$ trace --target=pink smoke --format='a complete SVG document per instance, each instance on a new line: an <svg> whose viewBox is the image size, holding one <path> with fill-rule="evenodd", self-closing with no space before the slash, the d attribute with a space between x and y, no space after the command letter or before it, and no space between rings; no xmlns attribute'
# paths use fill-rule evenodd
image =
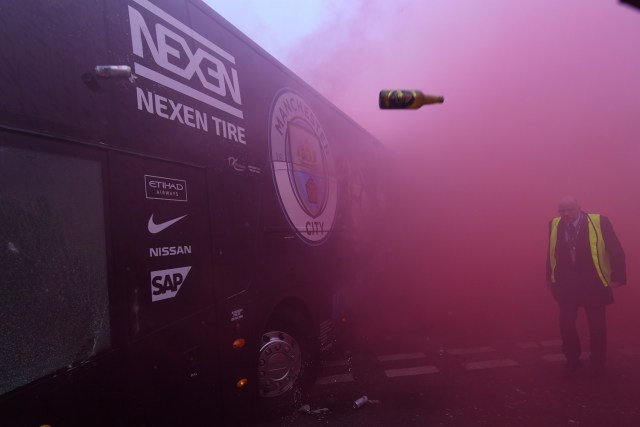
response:
<svg viewBox="0 0 640 427"><path fill-rule="evenodd" d="M396 277L406 287L396 292L412 295L400 304L437 321L456 319L462 329L478 319L487 327L531 328L555 322L556 308L543 283L548 220L555 215L558 198L569 193L577 197L585 210L609 216L627 253L629 286L615 293L617 302L609 311L613 324L627 322L637 311L640 245L640 201L638 188L640 181L640 13L616 3L592 0L569 4L550 0L525 3L493 0L484 2L363 2L356 20L332 25L302 41L291 59L292 69L402 157L404 192L398 211L411 211L410 226L397 236L402 248L395 253ZM380 111L376 103L379 89L414 88L445 97L445 104L425 107L416 111Z"/></svg>

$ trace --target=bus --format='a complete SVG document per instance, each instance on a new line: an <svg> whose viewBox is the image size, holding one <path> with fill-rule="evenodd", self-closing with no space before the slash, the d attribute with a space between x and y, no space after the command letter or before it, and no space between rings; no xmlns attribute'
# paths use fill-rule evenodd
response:
<svg viewBox="0 0 640 427"><path fill-rule="evenodd" d="M353 283L361 280L375 249L385 207L383 170L390 154L381 143L200 0L24 0L0 4L0 275L0 426L189 425L225 421L232 425L257 411L286 410L300 404L317 371L318 361L334 347Z"/></svg>

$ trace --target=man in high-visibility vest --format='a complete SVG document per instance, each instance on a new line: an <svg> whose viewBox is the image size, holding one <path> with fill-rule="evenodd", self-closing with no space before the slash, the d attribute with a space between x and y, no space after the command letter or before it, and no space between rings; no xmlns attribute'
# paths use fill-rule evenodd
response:
<svg viewBox="0 0 640 427"><path fill-rule="evenodd" d="M603 374L606 358L607 340L605 307L613 302L612 288L626 284L626 268L624 252L609 220L602 215L584 213L574 197L566 196L559 203L559 217L553 218L549 225L549 247L547 259L547 279L548 285L559 306L559 319L563 352L567 359L566 372L571 377L581 365L580 358L581 350L579 337L576 326L577 315L579 307L584 307L588 322L590 338L590 355L594 377Z"/></svg>

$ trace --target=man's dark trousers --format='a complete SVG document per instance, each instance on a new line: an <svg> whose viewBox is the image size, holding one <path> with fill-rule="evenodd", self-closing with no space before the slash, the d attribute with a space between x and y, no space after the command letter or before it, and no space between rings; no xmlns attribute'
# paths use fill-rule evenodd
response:
<svg viewBox="0 0 640 427"><path fill-rule="evenodd" d="M607 345L605 304L594 302L583 304L586 313L590 334L590 344L591 360L594 366L599 367L603 366L606 360L606 349ZM576 325L576 321L580 304L568 301L559 302L560 313L559 320L563 344L563 351L569 364L575 365L579 365L579 361L581 352L579 336Z"/></svg>

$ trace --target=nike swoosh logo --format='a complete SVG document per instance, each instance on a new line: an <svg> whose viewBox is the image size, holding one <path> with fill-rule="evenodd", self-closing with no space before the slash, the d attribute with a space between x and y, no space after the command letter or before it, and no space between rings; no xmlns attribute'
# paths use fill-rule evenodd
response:
<svg viewBox="0 0 640 427"><path fill-rule="evenodd" d="M158 224L154 223L153 218L153 214L152 214L148 222L148 231L153 234L159 233L160 232L174 224L182 219L188 215L186 215Z"/></svg>

